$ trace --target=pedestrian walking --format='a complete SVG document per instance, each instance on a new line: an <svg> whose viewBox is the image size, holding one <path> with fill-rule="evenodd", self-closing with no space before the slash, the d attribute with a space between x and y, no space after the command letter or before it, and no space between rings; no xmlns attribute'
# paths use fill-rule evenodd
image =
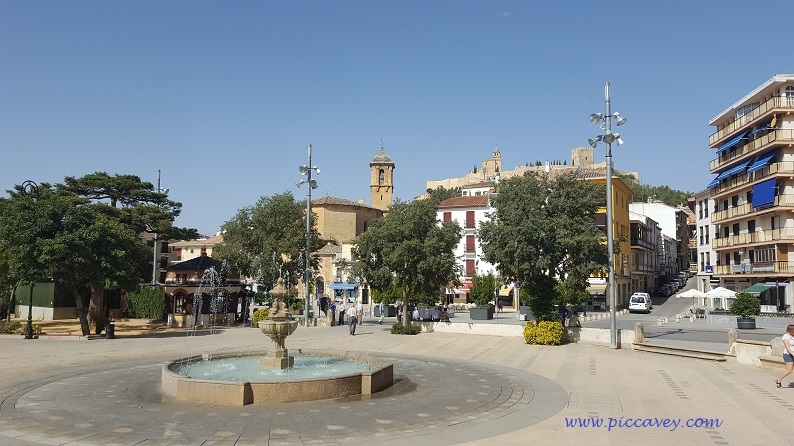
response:
<svg viewBox="0 0 794 446"><path fill-rule="evenodd" d="M330 323L333 324L333 323L336 319L336 311L337 307L335 301L331 301L330 310Z"/></svg>
<svg viewBox="0 0 794 446"><path fill-rule="evenodd" d="M363 317L364 313L362 301L358 301L356 305L357 317L357 322L363 324Z"/></svg>
<svg viewBox="0 0 794 446"><path fill-rule="evenodd" d="M784 362L786 366L786 370L775 382L778 388L782 387L782 380L787 376L794 372L794 324L787 325L786 333L782 337L783 345L785 350L783 356Z"/></svg>
<svg viewBox="0 0 794 446"><path fill-rule="evenodd" d="M563 327L565 327L566 323L566 319L570 316L571 312L563 304L559 304L558 310L560 314L561 322Z"/></svg>
<svg viewBox="0 0 794 446"><path fill-rule="evenodd" d="M385 303L382 299L379 305L380 318L379 319L379 324L382 324L384 320L385 316Z"/></svg>
<svg viewBox="0 0 794 446"><path fill-rule="evenodd" d="M345 309L344 301L340 301L338 308L339 316L338 325L344 325Z"/></svg>
<svg viewBox="0 0 794 446"><path fill-rule="evenodd" d="M356 328L358 320L358 312L356 306L351 305L348 310L347 313L349 327L350 335L355 335Z"/></svg>

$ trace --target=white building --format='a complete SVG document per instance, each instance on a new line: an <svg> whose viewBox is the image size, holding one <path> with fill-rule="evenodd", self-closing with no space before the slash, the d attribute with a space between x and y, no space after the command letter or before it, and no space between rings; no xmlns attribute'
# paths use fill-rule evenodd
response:
<svg viewBox="0 0 794 446"><path fill-rule="evenodd" d="M696 231L695 239L697 252L696 256L697 262L697 290L704 292L710 291L713 287L711 281L713 276L715 263L717 260L717 255L710 244L714 234L714 230L711 223L711 216L715 206L714 201L708 189L697 193L694 196L695 205ZM708 302L704 306L709 307L711 306Z"/></svg>

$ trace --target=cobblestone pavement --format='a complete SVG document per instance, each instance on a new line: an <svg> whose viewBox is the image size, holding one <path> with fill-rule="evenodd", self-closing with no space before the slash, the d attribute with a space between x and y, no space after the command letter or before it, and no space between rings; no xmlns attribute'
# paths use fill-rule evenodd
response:
<svg viewBox="0 0 794 446"><path fill-rule="evenodd" d="M26 341L17 336L0 336L0 377L0 445L286 445L333 444L442 445L518 445L533 444L592 445L649 443L711 445L794 444L788 425L794 410L794 387L774 388L775 372L736 364L711 362L577 344L556 347L528 346L519 338L438 333L403 336L388 334L388 326L365 322L354 337L348 335L346 327L303 327L287 340L287 347L363 351L394 362L396 382L392 388L379 394L313 402L232 407L195 405L170 400L158 390L161 362L202 353L238 352L249 353L266 349L271 342L255 328L223 328L215 334L171 331L149 336L124 336L123 327L118 339L77 340L73 337L47 337ZM684 426L691 417L713 420L698 428ZM681 423L677 428L649 426L656 420ZM582 427L579 422L603 420L603 427Z"/></svg>

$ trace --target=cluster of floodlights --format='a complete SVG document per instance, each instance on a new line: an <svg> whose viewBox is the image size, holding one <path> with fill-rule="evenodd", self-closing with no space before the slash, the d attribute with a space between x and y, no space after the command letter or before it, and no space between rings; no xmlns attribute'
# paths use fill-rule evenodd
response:
<svg viewBox="0 0 794 446"><path fill-rule="evenodd" d="M621 146L624 142L621 138L619 133L612 133L610 128L608 126L608 119L610 118L616 121L617 126L620 126L626 123L627 118L621 117L619 113L615 112L610 116L606 116L601 113L594 113L590 115L589 119L593 124L597 124L601 123L601 129L605 129L606 133L603 135L599 135L594 139L587 139L591 147L596 148L598 142L602 141L609 145L615 142Z"/></svg>

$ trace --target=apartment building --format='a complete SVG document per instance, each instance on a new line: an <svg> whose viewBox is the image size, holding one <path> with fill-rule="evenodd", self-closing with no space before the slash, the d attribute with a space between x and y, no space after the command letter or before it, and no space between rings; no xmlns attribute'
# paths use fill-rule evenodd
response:
<svg viewBox="0 0 794 446"><path fill-rule="evenodd" d="M709 147L716 150L715 157L709 164L709 170L715 176L707 187L713 200L713 208L710 217L714 230L711 245L717 257L713 277L720 280L720 285L733 290L758 293L761 298L762 311L791 311L794 263L789 262L789 253L794 250L794 113L794 74L775 75L709 121L716 130L709 138Z"/></svg>
<svg viewBox="0 0 794 446"><path fill-rule="evenodd" d="M482 259L483 253L477 235L479 224L483 221L488 220L487 213L491 212L489 200L489 192L494 183L488 182L479 182L467 186L463 186L462 191L463 196L450 198L439 203L437 212L438 220L442 222L456 221L462 229L461 239L454 250L454 254L458 262L462 274L459 279L461 283L457 288L447 288L447 301L452 302L466 303L470 302L470 292L473 275L484 275L490 273L499 274L494 265ZM504 302L505 306L513 306L512 302L508 305L505 298Z"/></svg>
<svg viewBox="0 0 794 446"><path fill-rule="evenodd" d="M665 271L665 282L677 276L680 271L689 271L689 240L690 236L688 220L688 214L683 208L673 207L661 202L650 200L648 202L630 203L630 211L647 216L659 223L662 233L670 239L669 245L664 251L665 258L662 267Z"/></svg>
<svg viewBox="0 0 794 446"><path fill-rule="evenodd" d="M712 247L712 240L714 236L714 231L711 220L712 212L715 206L714 200L711 196L711 191L707 189L694 194L691 200L692 209L695 214L696 224L695 234L693 238L690 242L694 244L695 260L697 264L697 269L696 273L697 279L697 289L702 292L706 292L717 286L719 280L713 279L714 267L718 256ZM703 306L710 307L708 302ZM712 286L712 280L714 280L714 286Z"/></svg>
<svg viewBox="0 0 794 446"><path fill-rule="evenodd" d="M633 212L629 212L630 222L630 236L631 252L630 263L632 290L636 292L646 292L650 293L663 284L663 275L660 266L660 251L662 243L662 237L661 228L656 221L647 216Z"/></svg>

